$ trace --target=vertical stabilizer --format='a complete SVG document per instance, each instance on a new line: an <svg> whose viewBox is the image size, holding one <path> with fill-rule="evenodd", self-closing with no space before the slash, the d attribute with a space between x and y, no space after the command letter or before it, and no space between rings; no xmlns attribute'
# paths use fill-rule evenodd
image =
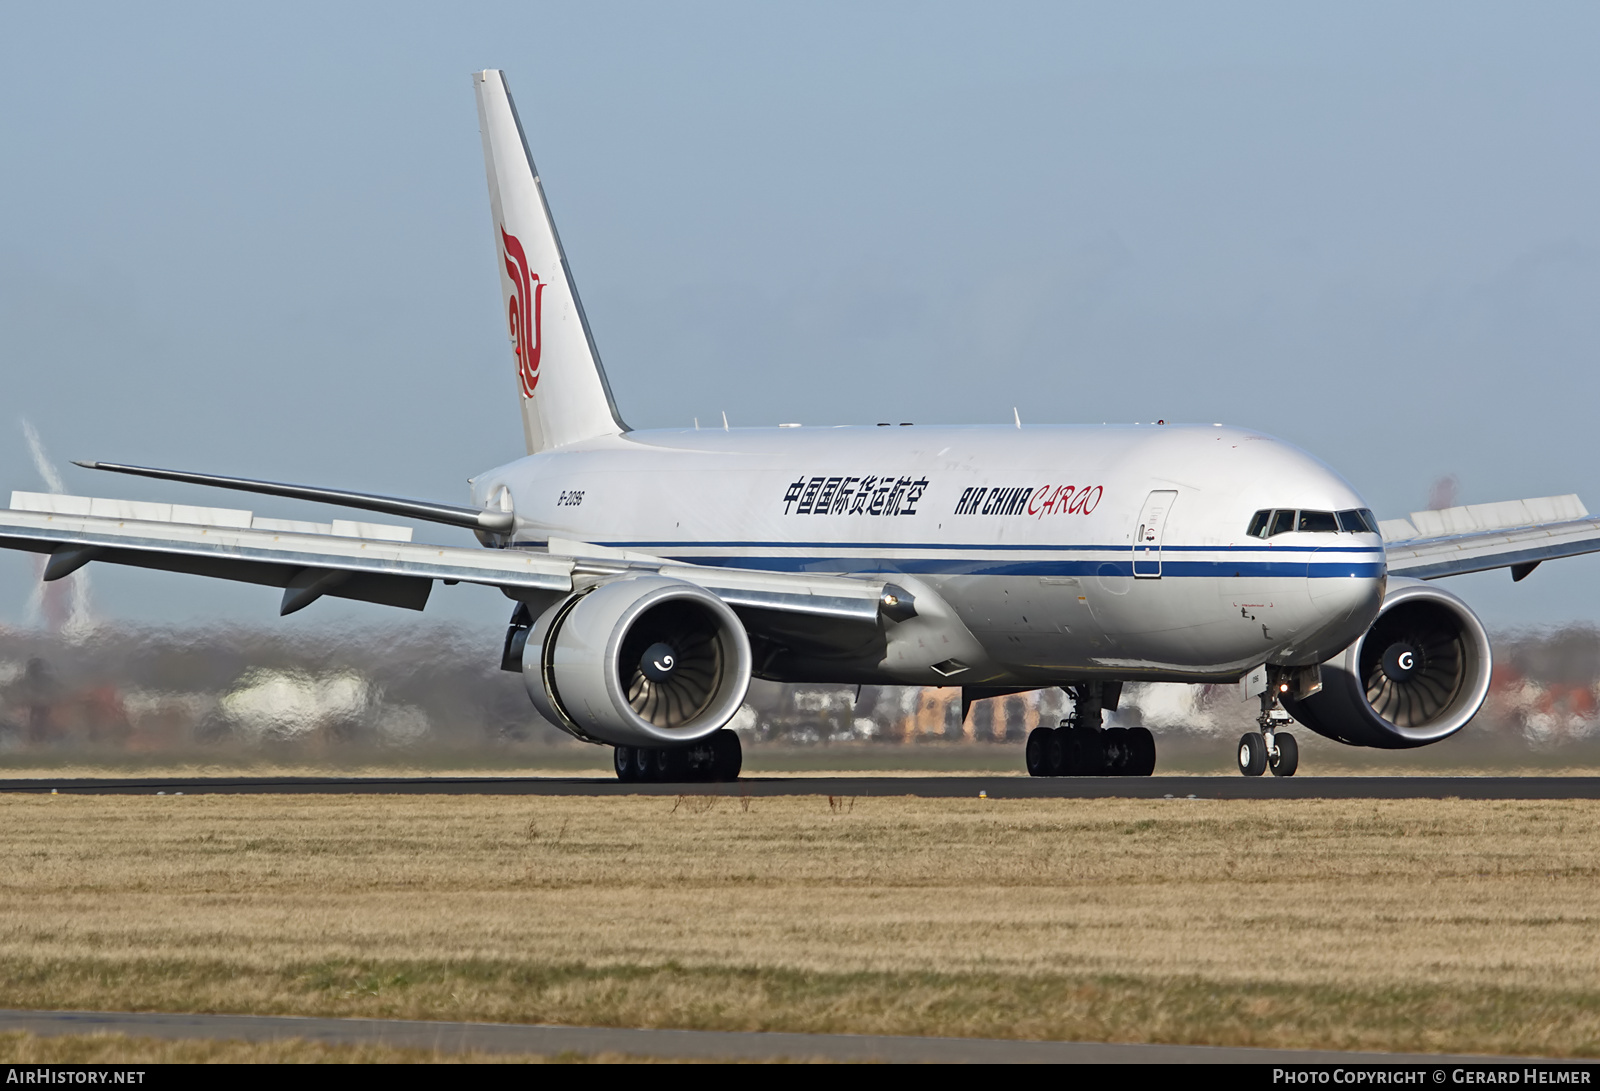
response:
<svg viewBox="0 0 1600 1091"><path fill-rule="evenodd" d="M474 75L508 332L513 346L527 449L530 454L594 437L627 431L618 414L507 86L500 70L487 70Z"/></svg>

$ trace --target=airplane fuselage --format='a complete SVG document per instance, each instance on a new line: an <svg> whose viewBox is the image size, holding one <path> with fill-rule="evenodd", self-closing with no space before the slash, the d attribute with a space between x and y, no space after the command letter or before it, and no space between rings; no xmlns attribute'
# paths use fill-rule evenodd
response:
<svg viewBox="0 0 1600 1091"><path fill-rule="evenodd" d="M717 567L893 576L913 595L947 602L973 640L947 657L886 655L882 645L808 655L803 637L759 672L780 680L955 685L1044 685L1091 678L1197 681L1231 679L1264 662L1290 666L1320 663L1359 638L1379 613L1385 585L1384 546L1376 533L1290 531L1263 538L1248 534L1253 514L1268 509L1348 510L1367 507L1347 481L1307 453L1261 433L1230 427L1149 425L988 427L890 426L635 431L528 456L473 479L474 503L514 509L517 529L503 541L509 548L542 549L553 537Z"/></svg>

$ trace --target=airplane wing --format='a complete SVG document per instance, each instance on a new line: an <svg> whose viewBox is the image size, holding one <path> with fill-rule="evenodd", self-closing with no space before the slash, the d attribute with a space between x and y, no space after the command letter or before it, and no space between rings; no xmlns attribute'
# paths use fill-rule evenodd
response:
<svg viewBox="0 0 1600 1091"><path fill-rule="evenodd" d="M15 492L9 510L0 511L0 547L49 555L43 578L55 580L92 561L179 572L284 588L280 613L295 613L324 595L422 610L435 580L496 586L515 599L522 592L569 593L608 580L649 572L706 587L733 607L876 626L881 608L895 608L899 601L882 580L800 573L766 573L699 566L577 543L552 543L557 552L447 547L410 543L411 528L339 520L325 524L259 518L249 511Z"/></svg>
<svg viewBox="0 0 1600 1091"><path fill-rule="evenodd" d="M1387 564L1390 574L1425 579L1510 567L1514 581L1523 579L1543 561L1600 551L1600 517L1591 516L1576 495L1564 495L1411 513L1410 520L1386 520L1379 524L1384 540Z"/></svg>

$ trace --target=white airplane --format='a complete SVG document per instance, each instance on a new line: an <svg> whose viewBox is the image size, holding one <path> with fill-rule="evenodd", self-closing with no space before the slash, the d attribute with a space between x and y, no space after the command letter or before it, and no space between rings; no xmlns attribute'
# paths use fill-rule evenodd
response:
<svg viewBox="0 0 1600 1091"><path fill-rule="evenodd" d="M422 610L434 582L490 584L515 602L501 666L519 673L538 713L581 740L612 746L622 780L735 778L741 761L737 735L726 729L754 676L787 682L961 687L964 702L1059 685L1074 698L1071 720L1028 738L1025 764L1032 775L1150 775L1157 759L1149 730L1103 727L1127 680L1241 684L1245 698L1260 697L1259 728L1239 741L1240 772L1294 775L1299 759L1290 721L1350 745L1404 749L1436 742L1462 729L1485 701L1492 659L1484 628L1463 601L1426 580L1501 567L1520 580L1542 561L1600 550L1600 525L1572 495L1427 512L1380 526L1356 490L1332 469L1287 443L1248 429L1207 425L931 427L926 426L628 429L616 407L502 73L474 75L501 281L528 454L473 478L468 506L100 462L80 466L306 500L467 528L486 549L411 544L409 528L349 521L320 524L256 518L250 511L17 492L0 518L0 546L49 554L43 579L55 580L94 560L282 587L283 615L327 595Z"/></svg>

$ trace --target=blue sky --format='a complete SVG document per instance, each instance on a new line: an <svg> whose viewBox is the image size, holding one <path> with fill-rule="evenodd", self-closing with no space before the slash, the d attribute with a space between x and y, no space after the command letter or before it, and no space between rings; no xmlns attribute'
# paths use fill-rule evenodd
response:
<svg viewBox="0 0 1600 1091"><path fill-rule="evenodd" d="M460 500L466 476L520 453L513 374L503 335L470 72L506 69L623 413L634 426L676 425L726 412L735 423L1007 420L1017 404L1028 421L1218 420L1260 428L1296 442L1343 471L1385 517L1423 506L1436 479L1454 474L1462 503L1576 491L1600 511L1593 410L1600 387L1600 144L1592 135L1600 101L1600 9L1590 5L983 4L591 5L12 6L0 48L0 486L38 488L17 417L32 419L54 457L123 460ZM147 621L274 621L273 592L99 567L94 602L101 615ZM1494 628L1600 619L1600 557L1552 564L1514 588L1504 573L1450 581ZM507 610L498 594L439 588L430 614L498 626ZM0 621L19 621L35 574L26 559L0 555ZM170 498L178 492L67 468L71 491ZM324 603L282 624L397 619L378 607ZM261 500L255 510L303 517L319 510Z"/></svg>

